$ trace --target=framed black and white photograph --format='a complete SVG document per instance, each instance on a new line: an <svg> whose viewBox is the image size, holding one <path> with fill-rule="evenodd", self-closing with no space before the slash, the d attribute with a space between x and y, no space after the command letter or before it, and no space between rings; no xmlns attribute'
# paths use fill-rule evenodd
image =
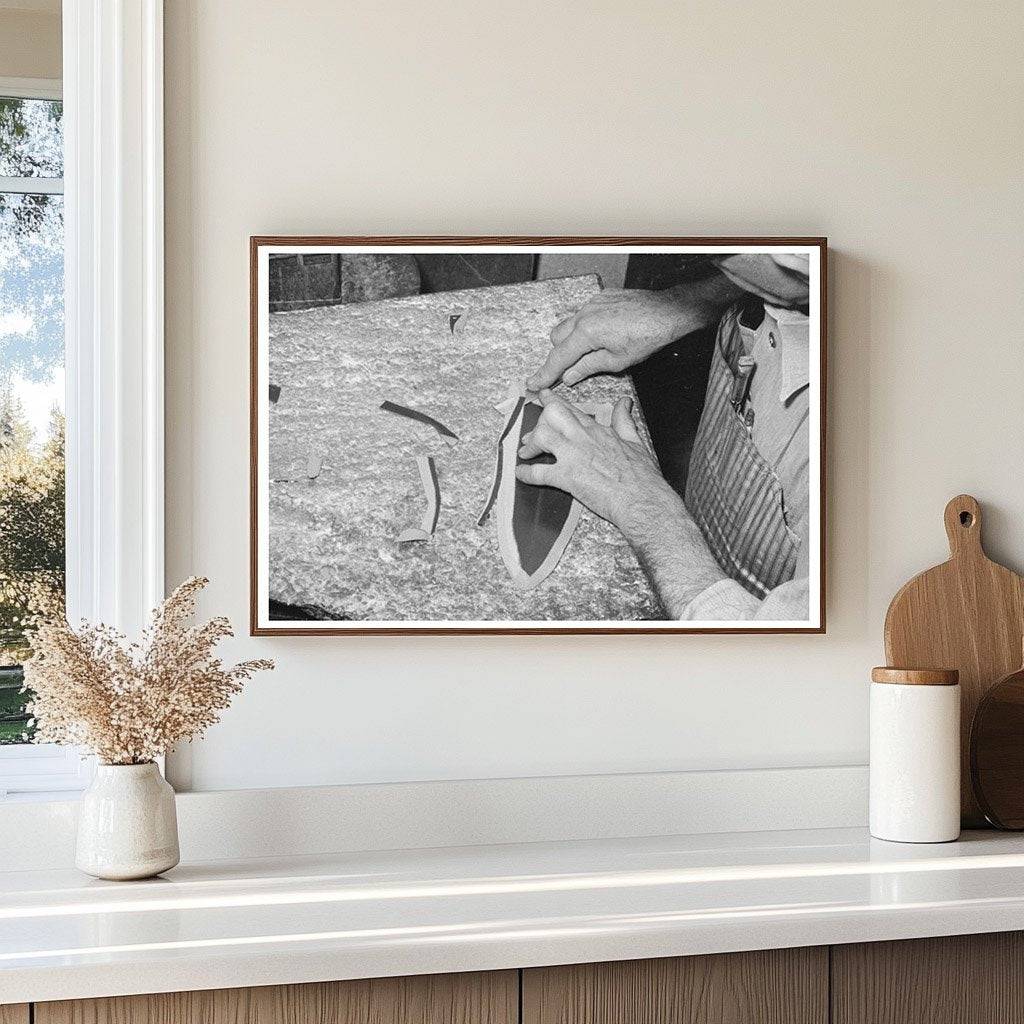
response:
<svg viewBox="0 0 1024 1024"><path fill-rule="evenodd" d="M818 238L355 238L255 237L251 239L251 627L254 634L605 632L824 632L825 240Z"/></svg>

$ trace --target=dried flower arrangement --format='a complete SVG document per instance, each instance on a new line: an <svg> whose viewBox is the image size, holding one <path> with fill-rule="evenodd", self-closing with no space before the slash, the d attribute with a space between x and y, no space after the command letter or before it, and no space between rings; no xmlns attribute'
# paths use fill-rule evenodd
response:
<svg viewBox="0 0 1024 1024"><path fill-rule="evenodd" d="M233 635L229 621L219 616L203 625L189 626L198 594L209 580L193 576L180 585L155 612L139 643L128 644L123 634L107 626L84 623L76 631L63 619L41 621L31 629L32 656L25 664L25 689L34 694L28 708L37 721L35 741L83 746L95 753L102 763L114 765L141 764L151 761L181 741L198 736L215 723L246 680L256 671L273 669L272 660L250 660L226 669L212 651L219 641Z"/></svg>

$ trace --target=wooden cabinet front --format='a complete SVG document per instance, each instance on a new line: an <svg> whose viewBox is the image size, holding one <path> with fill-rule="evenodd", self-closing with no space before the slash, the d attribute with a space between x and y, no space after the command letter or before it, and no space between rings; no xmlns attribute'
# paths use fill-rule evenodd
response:
<svg viewBox="0 0 1024 1024"><path fill-rule="evenodd" d="M828 1020L828 949L816 947L524 970L522 1024L740 1024L825 1024Z"/></svg>
<svg viewBox="0 0 1024 1024"><path fill-rule="evenodd" d="M33 1016L25 1005L0 1006L0 1024L221 1024L681 1024L1024 1024L1024 932L816 947L489 972L134 996L35 1004Z"/></svg>
<svg viewBox="0 0 1024 1024"><path fill-rule="evenodd" d="M1024 1024L1024 933L995 933L987 934L832 946L832 1024Z"/></svg>
<svg viewBox="0 0 1024 1024"><path fill-rule="evenodd" d="M515 1024L518 1020L518 972L512 971L429 976L149 995L86 1000L40 1003L35 1006L34 1024ZM0 1015L0 1024L9 1023ZM10 1024L25 1024L19 1019Z"/></svg>

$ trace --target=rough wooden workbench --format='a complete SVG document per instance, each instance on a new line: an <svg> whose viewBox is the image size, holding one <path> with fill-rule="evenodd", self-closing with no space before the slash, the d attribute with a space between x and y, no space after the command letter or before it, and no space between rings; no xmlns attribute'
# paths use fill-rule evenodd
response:
<svg viewBox="0 0 1024 1024"><path fill-rule="evenodd" d="M493 407L545 359L551 327L579 307L600 288L595 276L460 291L270 315L270 381L282 390L270 408L269 591L272 600L326 609L338 619L461 621L502 620L640 620L664 616L630 548L614 528L587 511L555 572L535 590L523 594L513 587L499 555L493 519L482 528L476 525L491 482L502 417ZM424 501L415 456L433 455L440 481L442 507L436 534L426 543L397 544L399 532L420 522ZM447 444L433 429L379 410L385 398L427 412L459 434L459 443ZM573 389L578 401L611 400L631 390L628 379L603 375ZM453 334L450 317L461 313Z"/></svg>

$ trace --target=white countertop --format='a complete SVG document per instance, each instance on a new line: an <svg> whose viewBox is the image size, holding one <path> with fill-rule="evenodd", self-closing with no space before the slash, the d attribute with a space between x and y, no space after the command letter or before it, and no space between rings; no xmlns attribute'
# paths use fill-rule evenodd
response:
<svg viewBox="0 0 1024 1024"><path fill-rule="evenodd" d="M1024 929L1024 836L976 831L954 844L906 846L875 841L859 828L484 846L263 860L183 864L156 881L107 884L68 870L0 873L0 1003L136 993L520 967L780 947Z"/></svg>

